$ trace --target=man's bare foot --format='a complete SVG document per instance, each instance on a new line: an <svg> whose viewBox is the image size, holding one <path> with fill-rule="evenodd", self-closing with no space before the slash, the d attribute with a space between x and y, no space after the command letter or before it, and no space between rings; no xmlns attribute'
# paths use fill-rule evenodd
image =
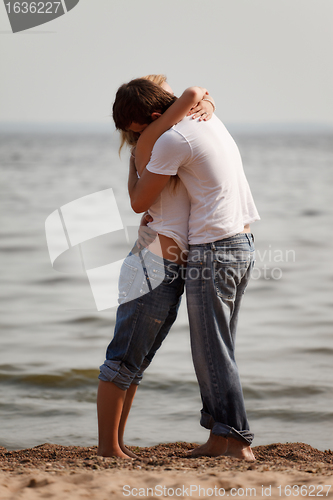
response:
<svg viewBox="0 0 333 500"><path fill-rule="evenodd" d="M187 453L188 456L195 458L195 457L204 456L216 457L219 456L227 456L248 461L254 461L256 460L250 446L234 438L225 438L221 436L214 435L211 431L208 441L202 445Z"/></svg>
<svg viewBox="0 0 333 500"><path fill-rule="evenodd" d="M202 445L188 452L188 456L195 458L195 457L204 456L216 457L219 456L224 455L228 447L228 441L225 437L214 435L211 431L208 441Z"/></svg>
<svg viewBox="0 0 333 500"><path fill-rule="evenodd" d="M248 461L254 461L256 460L254 455L250 446L234 438L229 438L227 439L228 443L227 448L224 454L226 456L228 456Z"/></svg>
<svg viewBox="0 0 333 500"><path fill-rule="evenodd" d="M99 449L97 450L97 454L98 456L107 457L113 457L124 458L128 459L129 457L129 455L125 454L121 449L120 447L116 447L118 448L106 449Z"/></svg>

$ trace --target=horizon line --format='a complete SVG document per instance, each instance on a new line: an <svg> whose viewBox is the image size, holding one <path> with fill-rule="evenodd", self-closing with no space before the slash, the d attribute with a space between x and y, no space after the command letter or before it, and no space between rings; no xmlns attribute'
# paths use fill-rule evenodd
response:
<svg viewBox="0 0 333 500"><path fill-rule="evenodd" d="M46 133L53 132L101 132L108 133L117 131L112 121L108 122L94 121L88 122L70 122L54 121L50 122L36 121L32 122L0 121L0 133L9 132L42 132ZM235 132L248 132L252 131L257 132L309 132L320 132L333 133L333 123L315 122L238 122L226 121L225 124L227 128Z"/></svg>

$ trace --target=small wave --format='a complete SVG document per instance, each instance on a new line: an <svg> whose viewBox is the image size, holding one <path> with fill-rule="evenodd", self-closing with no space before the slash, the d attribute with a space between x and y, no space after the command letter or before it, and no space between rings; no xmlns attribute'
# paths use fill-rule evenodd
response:
<svg viewBox="0 0 333 500"><path fill-rule="evenodd" d="M184 395L190 391L194 390L198 392L199 388L198 384L196 380L190 380L186 381L178 379L151 380L146 377L140 386L140 391L146 391L171 392L178 392L176 393L184 392Z"/></svg>
<svg viewBox="0 0 333 500"><path fill-rule="evenodd" d="M46 285L51 284L53 285L59 283L73 282L72 277L69 277L65 275L58 275L56 274L51 277L35 279L33 282L35 284L39 284Z"/></svg>
<svg viewBox="0 0 333 500"><path fill-rule="evenodd" d="M309 354L315 354L331 356L333 355L333 348L323 347L322 348L318 347L319 348L304 348L299 349L299 352Z"/></svg>
<svg viewBox="0 0 333 500"><path fill-rule="evenodd" d="M326 213L328 213L327 212L314 209L306 209L300 212L301 217L302 216L307 217L313 217L320 216Z"/></svg>
<svg viewBox="0 0 333 500"><path fill-rule="evenodd" d="M286 422L297 422L302 423L311 422L318 423L331 422L333 417L333 412L325 411L314 411L289 408L266 408L260 409L250 410L249 409L248 414L250 419L272 419L281 421Z"/></svg>
<svg viewBox="0 0 333 500"><path fill-rule="evenodd" d="M311 385L298 386L269 384L261 384L257 386L250 386L244 385L243 387L244 395L246 399L258 399L265 400L273 398L280 398L291 397L295 399L300 399L306 397L327 393L332 391L332 387L323 385L319 386Z"/></svg>
<svg viewBox="0 0 333 500"><path fill-rule="evenodd" d="M111 324L111 322L109 318L105 318L100 315L100 316L95 315L97 316L90 315L92 316L83 316L62 322L58 322L58 323L75 324L87 324L99 322L98 323L104 322L103 323Z"/></svg>
<svg viewBox="0 0 333 500"><path fill-rule="evenodd" d="M0 365L0 375L2 371L6 371L13 372L17 371L16 367L13 365L7 364L4 364Z"/></svg>
<svg viewBox="0 0 333 500"><path fill-rule="evenodd" d="M79 369L74 369L54 374L37 373L21 374L0 372L0 381L15 385L27 385L36 387L53 388L76 388L82 386L96 385L97 383L99 371L94 369L83 370Z"/></svg>
<svg viewBox="0 0 333 500"><path fill-rule="evenodd" d="M1 252L6 253L21 253L25 254L25 253L34 251L39 248L37 246L27 245L22 245L14 246L3 244L1 244L0 249Z"/></svg>

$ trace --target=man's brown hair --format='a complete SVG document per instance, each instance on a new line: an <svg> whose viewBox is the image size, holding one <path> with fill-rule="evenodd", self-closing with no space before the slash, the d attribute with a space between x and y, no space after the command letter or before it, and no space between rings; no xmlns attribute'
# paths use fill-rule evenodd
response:
<svg viewBox="0 0 333 500"><path fill-rule="evenodd" d="M139 78L124 84L118 89L113 107L113 118L117 129L126 130L133 121L140 124L148 124L152 122L151 114L155 112L164 113L166 110L177 98L163 89L158 85L147 79Z"/></svg>

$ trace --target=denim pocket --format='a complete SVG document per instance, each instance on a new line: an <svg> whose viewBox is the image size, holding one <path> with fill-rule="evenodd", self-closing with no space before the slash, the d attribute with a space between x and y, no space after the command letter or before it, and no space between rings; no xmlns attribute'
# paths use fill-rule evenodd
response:
<svg viewBox="0 0 333 500"><path fill-rule="evenodd" d="M154 282L155 287L162 283L165 284L171 284L178 276L177 272L172 270L168 269L168 267L157 266L153 266L149 271L149 276L151 280L155 282L155 284Z"/></svg>
<svg viewBox="0 0 333 500"><path fill-rule="evenodd" d="M138 271L137 268L130 265L124 261L121 270L119 278L118 285L119 300L124 299L127 297L133 284Z"/></svg>
<svg viewBox="0 0 333 500"><path fill-rule="evenodd" d="M226 262L222 263L218 261L214 261L213 267L214 277L214 286L216 294L222 298L232 300L235 298L238 286L245 275L249 267L250 261Z"/></svg>
<svg viewBox="0 0 333 500"><path fill-rule="evenodd" d="M174 282L178 277L178 273L176 271L170 270L166 268L165 271L165 276L163 282L163 283L170 284Z"/></svg>
<svg viewBox="0 0 333 500"><path fill-rule="evenodd" d="M231 266L237 265L244 263L248 264L251 260L251 251L247 249L243 249L239 247L232 248L227 249L221 249L216 251L214 255L214 261L222 264L227 265L227 264Z"/></svg>

